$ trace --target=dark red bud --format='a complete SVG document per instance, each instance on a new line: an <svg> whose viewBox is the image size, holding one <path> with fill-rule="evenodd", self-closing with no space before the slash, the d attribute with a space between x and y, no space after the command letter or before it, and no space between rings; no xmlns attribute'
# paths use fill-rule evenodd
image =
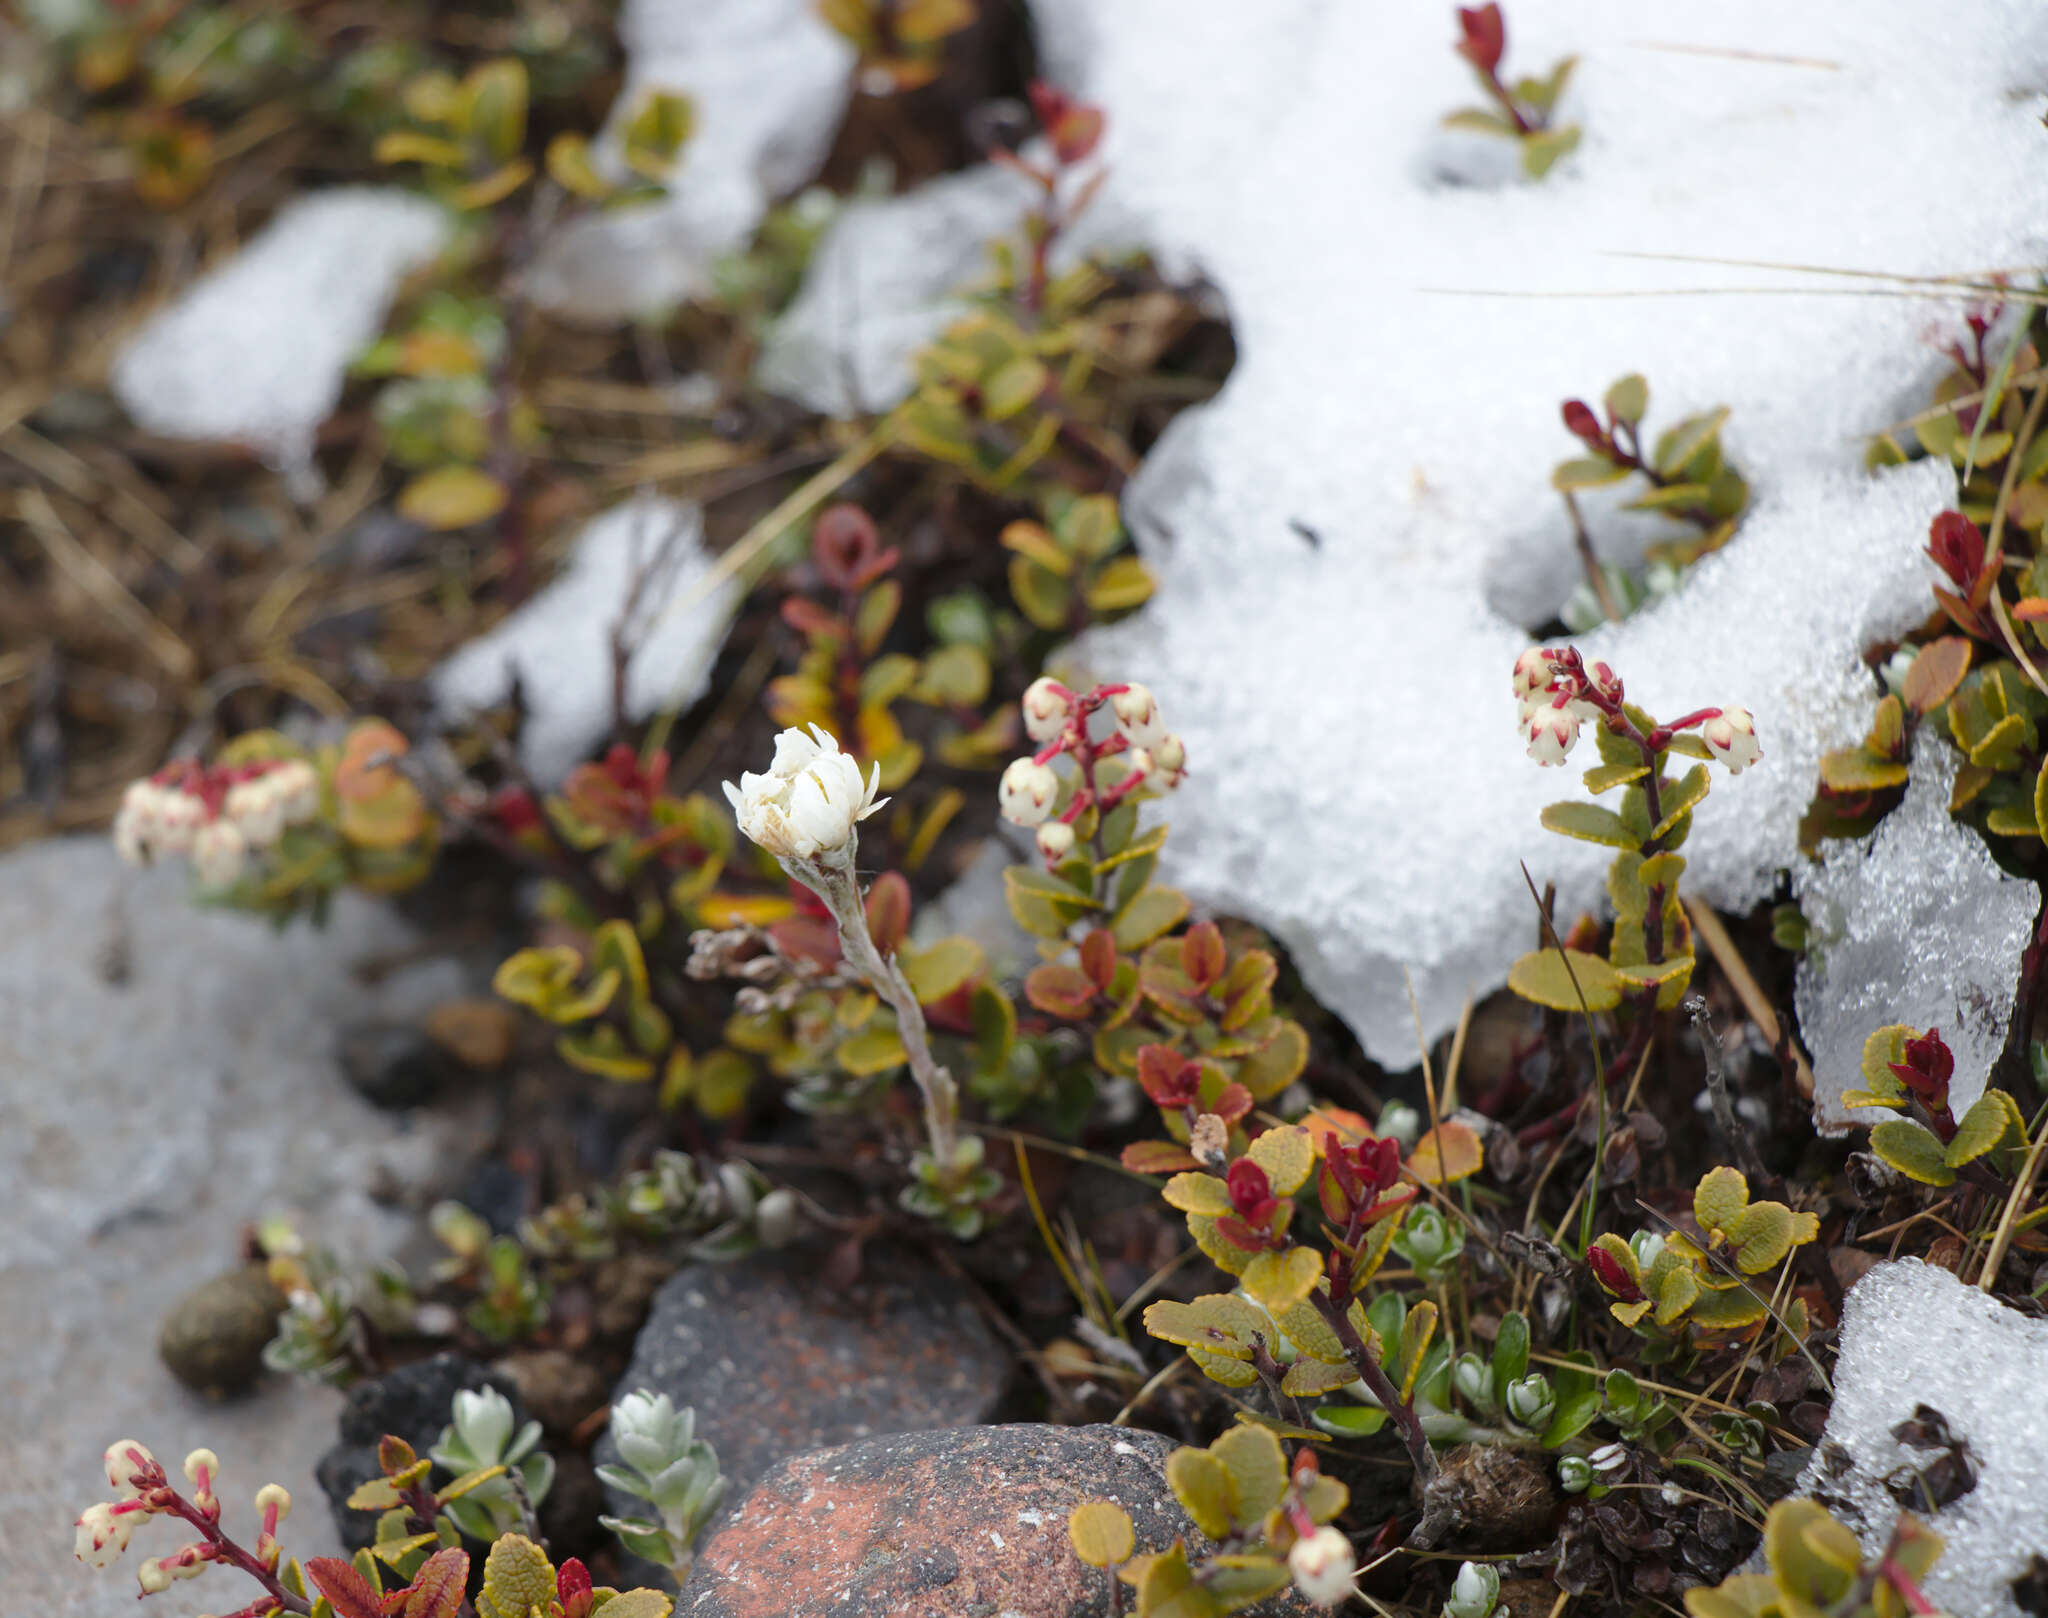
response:
<svg viewBox="0 0 2048 1618"><path fill-rule="evenodd" d="M1504 19L1499 5L1491 3L1480 7L1457 9L1462 37L1456 49L1482 72L1491 75L1496 71L1504 55L1505 43Z"/></svg>
<svg viewBox="0 0 2048 1618"><path fill-rule="evenodd" d="M1985 544L1982 532L1958 511L1943 511L1932 521L1926 554L1966 593L1973 587L1983 569L1985 558Z"/></svg>
<svg viewBox="0 0 2048 1618"><path fill-rule="evenodd" d="M855 580L880 549L879 537L873 522L861 508L850 503L840 503L827 508L818 518L813 528L812 547L814 561L827 582L840 589L856 588Z"/></svg>
<svg viewBox="0 0 2048 1618"><path fill-rule="evenodd" d="M1620 1261L1604 1248L1595 1245L1587 1251L1587 1261L1596 1279L1605 1291L1627 1303L1641 1302L1644 1295Z"/></svg>
<svg viewBox="0 0 2048 1618"><path fill-rule="evenodd" d="M1607 437L1595 412L1582 400L1572 399L1564 402L1561 411L1562 420L1568 431L1594 448L1605 448Z"/></svg>
<svg viewBox="0 0 2048 1618"><path fill-rule="evenodd" d="M1241 1158L1230 1165L1226 1175L1226 1182L1232 1204L1239 1214L1249 1219L1255 1217L1263 1209L1269 1210L1274 1201L1268 1176L1260 1165L1249 1158Z"/></svg>

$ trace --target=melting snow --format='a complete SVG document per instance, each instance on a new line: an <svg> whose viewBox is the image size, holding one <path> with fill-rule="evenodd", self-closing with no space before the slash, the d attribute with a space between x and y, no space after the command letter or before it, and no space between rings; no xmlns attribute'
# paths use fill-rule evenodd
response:
<svg viewBox="0 0 2048 1618"><path fill-rule="evenodd" d="M628 666L625 696L629 718L644 718L672 700L687 704L703 692L738 597L730 583L705 591L710 562L703 549L701 511L693 504L641 497L609 510L586 525L566 573L486 635L459 650L434 676L437 699L450 714L474 712L507 700L516 672L528 710L520 752L527 771L544 784L558 783L612 726L612 635L637 580L646 575L629 627L629 643L639 647Z"/></svg>
<svg viewBox="0 0 2048 1618"><path fill-rule="evenodd" d="M129 415L146 430L175 438L241 441L286 469L307 467L315 431L339 401L348 364L379 333L392 297L404 276L432 259L448 236L448 219L439 207L416 195L382 188L342 188L313 194L290 203L230 261L198 279L121 351L112 368L112 388Z"/></svg>
<svg viewBox="0 0 2048 1618"><path fill-rule="evenodd" d="M1651 428L1724 402L1734 410L1724 441L1755 492L1742 533L1663 607L1581 641L1617 665L1653 712L1738 702L1757 711L1766 759L1738 781L1719 777L1687 847L1694 889L1730 909L1757 904L1790 865L1819 754L1860 736L1877 694L1857 654L1925 615L1929 570L1916 554L1953 481L1937 464L1871 478L1861 468L1868 435L1914 409L1941 366L1930 344L1953 312L1845 277L1622 257L1675 251L1900 274L2033 262L2044 244L2038 85L2048 68L2048 16L2022 0L1790 8L1772 0L1643 9L1625 0L1525 0L1511 12L1510 69L1539 72L1568 51L1583 57L1568 111L1586 127L1583 147L1543 184L1471 184L1500 167L1437 121L1474 97L1446 8L1220 0L1037 0L1041 45L1057 73L1109 109L1105 203L1174 268L1205 273L1229 301L1240 360L1220 398L1179 418L1126 493L1126 512L1163 585L1144 614L1076 649L1088 667L1148 681L1187 740L1194 773L1174 805L1170 874L1203 901L1268 923L1377 1059L1406 1066L1415 1053L1405 976L1434 1037L1535 938L1518 860L1559 885L1567 910L1598 903L1602 853L1540 832L1540 805L1578 792L1576 772L1539 772L1515 742L1507 673L1531 626L1553 615L1577 578L1567 525L1547 475L1572 450L1557 405L1637 369L1651 380ZM904 312L869 304L844 367L879 406ZM1640 545L1643 530L1594 516L1610 550ZM872 233L859 241L864 262L891 262ZM914 245L930 216L899 209Z"/></svg>
<svg viewBox="0 0 2048 1618"><path fill-rule="evenodd" d="M1992 1618L2019 1618L2010 1583L2048 1543L2048 1408L2040 1396L2040 1370L2048 1351L2048 1323L2027 1319L1938 1268L1911 1259L1877 1265L1847 1295L1832 1406L1822 1445L1801 1481L1802 1490L1821 1499L1860 1532L1869 1554L1882 1549L1900 1509L1882 1483L1895 1469L1933 1459L1927 1452L1908 1450L1891 1435L1924 1402L1946 1417L1951 1434L1967 1441L1980 1472L1978 1486L1926 1520L1946 1538L1946 1550L1924 1586L1928 1597L1943 1611ZM1828 1445L1840 1445L1854 1463L1846 1477L1829 1474Z"/></svg>

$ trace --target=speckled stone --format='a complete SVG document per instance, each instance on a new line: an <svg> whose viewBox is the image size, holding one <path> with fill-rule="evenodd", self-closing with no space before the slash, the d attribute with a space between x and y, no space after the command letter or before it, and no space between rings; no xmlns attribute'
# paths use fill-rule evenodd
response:
<svg viewBox="0 0 2048 1618"><path fill-rule="evenodd" d="M1078 1563L1067 1540L1066 1516L1085 1499L1111 1500L1131 1514L1138 1551L1160 1551L1182 1536L1193 1550L1209 1546L1172 1498L1163 1467L1175 1444L1161 1435L1132 1429L1015 1424L971 1429L904 1433L793 1458L775 1467L703 1549L677 1607L678 1618L1108 1618L1111 1575ZM1272 1618L1312 1611L1290 1592L1247 1611Z"/></svg>
<svg viewBox="0 0 2048 1618"><path fill-rule="evenodd" d="M728 1481L728 1509L782 1458L878 1435L975 1424L990 1419L1011 1375L1011 1359L959 1284L911 1250L878 1243L867 1248L860 1280L842 1293L822 1275L821 1254L813 1249L758 1254L735 1266L696 1264L680 1270L660 1289L613 1399L644 1387L697 1410L698 1434L713 1443ZM608 1434L594 1452L600 1463L618 1460ZM641 1504L620 1494L613 1509L629 1515Z"/></svg>

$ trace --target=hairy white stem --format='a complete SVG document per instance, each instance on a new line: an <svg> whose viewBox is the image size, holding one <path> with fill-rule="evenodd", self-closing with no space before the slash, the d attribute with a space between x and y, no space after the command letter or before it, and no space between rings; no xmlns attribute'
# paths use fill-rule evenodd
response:
<svg viewBox="0 0 2048 1618"><path fill-rule="evenodd" d="M958 1110L958 1088L947 1070L935 1061L930 1048L926 1022L914 991L892 955L885 958L872 941L851 862L828 864L813 860L784 859L785 868L824 902L836 922L846 961L896 1014L899 1035L904 1045L911 1073L922 1094L930 1149L941 1176L951 1177L955 1169Z"/></svg>

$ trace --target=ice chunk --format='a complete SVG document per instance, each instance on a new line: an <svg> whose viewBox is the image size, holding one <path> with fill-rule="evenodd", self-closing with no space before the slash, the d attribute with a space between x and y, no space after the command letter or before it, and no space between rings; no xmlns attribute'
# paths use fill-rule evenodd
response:
<svg viewBox="0 0 2048 1618"><path fill-rule="evenodd" d="M630 59L626 84L614 107L614 122L627 116L651 87L688 94L696 116L666 199L653 205L596 216L563 233L535 265L532 284L536 297L564 313L591 319L623 319L707 290L710 262L748 237L771 200L809 181L824 159L850 96L854 50L820 20L814 0L629 0L619 26Z"/></svg>
<svg viewBox="0 0 2048 1618"><path fill-rule="evenodd" d="M1572 451L1557 405L1635 369L1651 379L1653 428L1724 402L1733 411L1725 442L1756 494L1742 532L1665 606L1582 644L1615 662L1653 711L1732 701L1756 710L1766 758L1737 781L1719 776L1687 850L1693 889L1737 909L1767 898L1777 870L1797 863L1796 830L1822 751L1857 740L1876 696L1858 653L1924 614L1931 571L1914 553L1953 484L1939 465L1871 479L1860 464L1869 433L1910 412L1939 368L1928 342L1954 314L1847 278L1621 256L1688 251L1892 273L2039 259L2038 110L2010 90L2048 70L2048 17L2014 0L1975 0L1934 11L1900 0L1848 11L1751 0L1658 7L1653 31L1625 0L1529 0L1513 9L1512 67L1536 72L1574 51L1584 144L1548 182L1483 189L1443 183L1428 160L1442 115L1473 100L1446 10L1224 0L1037 0L1045 57L1108 112L1106 203L1140 220L1152 249L1206 273L1230 303L1240 360L1220 397L1177 420L1126 494L1126 511L1163 587L1139 617L1078 649L1091 666L1149 682L1188 741L1193 773L1174 805L1168 872L1206 901L1268 922L1377 1060L1413 1062L1406 972L1434 1037L1535 938L1518 860L1559 883L1568 908L1596 901L1600 853L1539 832L1541 804L1578 791L1574 773L1537 771L1513 741L1506 669L1575 580L1568 530L1548 473Z"/></svg>
<svg viewBox="0 0 2048 1618"><path fill-rule="evenodd" d="M1813 1052L1816 1124L1834 1134L1882 1115L1845 1109L1843 1092L1864 1087L1860 1071L1862 1045L1875 1028L1894 1023L1939 1027L1956 1060L1950 1106L1958 1116L1982 1094L1989 1071L2003 1048L2017 990L2018 967L2041 902L2036 884L2001 872L1979 836L1950 817L1947 806L1960 757L1946 741L1924 730L1916 739L1907 796L1867 842L1828 844L1822 863L1806 867L1794 889L1809 924L1811 945L1797 972L1796 1001L1801 1030Z"/></svg>
<svg viewBox="0 0 2048 1618"><path fill-rule="evenodd" d="M2040 1394L2041 1366L2048 1361L2048 1323L2023 1317L1941 1269L1910 1259L1877 1265L1848 1294L1834 1379L1834 1397L1822 1444L1801 1480L1801 1489L1826 1504L1861 1534L1867 1553L1880 1551L1900 1510L1882 1482L1893 1470L1931 1461L1931 1453L1905 1448L1891 1434L1922 1402L1942 1413L1952 1434L1967 1441L1980 1473L1977 1487L1926 1519L1946 1540L1945 1552L1925 1583L1925 1592L1939 1610L1982 1618L2019 1618L2010 1584L2048 1544L2048 1403ZM1829 1468L1830 1445L1839 1445L1853 1464L1845 1474Z"/></svg>
<svg viewBox="0 0 2048 1618"><path fill-rule="evenodd" d="M315 432L339 400L348 364L377 336L400 280L437 254L450 231L440 207L412 193L382 188L342 188L312 194L285 205L265 228L225 264L205 274L143 328L114 361L113 392L134 420L149 431L172 437L242 442L286 469L308 464Z"/></svg>
<svg viewBox="0 0 2048 1618"><path fill-rule="evenodd" d="M516 673L528 709L520 753L527 771L542 784L556 784L605 736L613 720L613 631L625 620L628 645L637 647L628 666L625 694L628 717L643 718L672 701L685 704L702 694L739 596L729 581L706 590L712 563L703 548L701 508L664 498L644 497L613 508L585 525L565 574L489 632L448 658L433 678L437 702L450 714L474 712L507 700Z"/></svg>

